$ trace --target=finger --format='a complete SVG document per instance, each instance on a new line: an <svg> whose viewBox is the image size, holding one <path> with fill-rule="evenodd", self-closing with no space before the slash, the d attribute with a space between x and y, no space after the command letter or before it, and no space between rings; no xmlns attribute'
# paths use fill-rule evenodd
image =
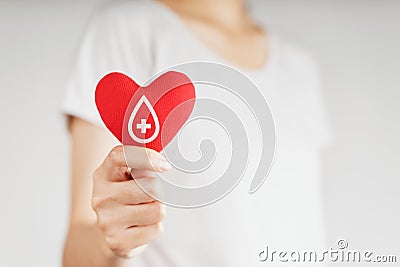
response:
<svg viewBox="0 0 400 267"><path fill-rule="evenodd" d="M147 177L156 177L156 176L155 172L146 170L134 169L129 169L131 176L134 179L142 178Z"/></svg>
<svg viewBox="0 0 400 267"><path fill-rule="evenodd" d="M171 166L165 158L160 154L154 150L147 148L135 146L124 146L124 151L126 155L126 160L129 167L133 169L138 169L152 171L160 172L164 172L170 170Z"/></svg>
<svg viewBox="0 0 400 267"><path fill-rule="evenodd" d="M112 190L112 194L119 203L127 205L130 205L146 203L154 201L154 197L158 196L157 180L153 177L142 177L144 178L139 178L135 180L131 180L117 183L113 183L108 190ZM136 183L140 181L140 186Z"/></svg>
<svg viewBox="0 0 400 267"><path fill-rule="evenodd" d="M112 235L119 231L126 230L133 227L142 226L152 225L161 222L165 218L166 214L166 207L159 202L153 202L144 204L137 205L133 205L113 207L113 209L105 209L97 211L98 223L103 232L107 235Z"/></svg>
<svg viewBox="0 0 400 267"><path fill-rule="evenodd" d="M124 206L114 211L119 213L118 222L115 222L114 225L118 224L120 226L126 229L136 226L143 226L155 224L161 222L165 218L166 214L166 209L164 205L159 202L154 201L150 203L135 205Z"/></svg>
<svg viewBox="0 0 400 267"><path fill-rule="evenodd" d="M121 145L120 145L111 149L111 150L104 161L104 165L109 168L120 167L126 167L127 165L125 159L123 146Z"/></svg>
<svg viewBox="0 0 400 267"><path fill-rule="evenodd" d="M95 180L99 179L101 180L105 179L114 182L131 180L131 175L127 171L128 167L127 167L124 155L123 149L124 148L120 145L113 148L109 153L105 159L103 163L96 171L94 176Z"/></svg>
<svg viewBox="0 0 400 267"><path fill-rule="evenodd" d="M103 164L98 168L96 169L93 175L94 185L95 188L99 189L99 188L103 189L102 192L107 192L108 190L108 186L111 184L108 182L104 183L104 181L116 182L120 182L132 180L132 177L130 173L128 173L128 167L124 166L120 167L108 167L104 164Z"/></svg>
<svg viewBox="0 0 400 267"><path fill-rule="evenodd" d="M150 242L159 237L163 230L162 223L158 223L153 225L132 227L124 231L120 232L117 236L107 236L106 241L108 245L111 249L119 254L128 256L131 250L144 245Z"/></svg>

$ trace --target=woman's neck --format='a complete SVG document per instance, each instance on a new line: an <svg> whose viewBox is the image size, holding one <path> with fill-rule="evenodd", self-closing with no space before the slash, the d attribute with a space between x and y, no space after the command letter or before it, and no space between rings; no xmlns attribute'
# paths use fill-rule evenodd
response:
<svg viewBox="0 0 400 267"><path fill-rule="evenodd" d="M249 23L249 19L245 3L243 0L159 0L173 9L177 11L181 14L187 14L188 16L195 17L209 21L220 25L229 28L233 28L238 29Z"/></svg>

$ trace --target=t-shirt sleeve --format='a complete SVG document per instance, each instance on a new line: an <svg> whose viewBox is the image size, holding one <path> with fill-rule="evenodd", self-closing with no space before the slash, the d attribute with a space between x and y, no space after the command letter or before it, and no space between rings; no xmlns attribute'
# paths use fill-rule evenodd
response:
<svg viewBox="0 0 400 267"><path fill-rule="evenodd" d="M81 118L94 124L103 126L101 119L95 104L95 89L99 80L107 74L111 72L121 72L126 74L138 82L145 81L149 75L151 62L149 54L149 47L143 31L146 21L132 13L128 15L126 9L122 7L104 9L94 15L87 26L70 74L67 80L66 90L61 109L64 114Z"/></svg>

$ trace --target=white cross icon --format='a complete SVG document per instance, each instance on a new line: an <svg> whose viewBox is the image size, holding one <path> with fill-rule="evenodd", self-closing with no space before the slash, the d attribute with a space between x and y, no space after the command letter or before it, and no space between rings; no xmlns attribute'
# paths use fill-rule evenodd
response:
<svg viewBox="0 0 400 267"><path fill-rule="evenodd" d="M141 133L144 134L147 132L147 129L151 129L151 124L147 124L147 120L145 119L141 119L141 123L139 124L137 124L137 129L141 129Z"/></svg>

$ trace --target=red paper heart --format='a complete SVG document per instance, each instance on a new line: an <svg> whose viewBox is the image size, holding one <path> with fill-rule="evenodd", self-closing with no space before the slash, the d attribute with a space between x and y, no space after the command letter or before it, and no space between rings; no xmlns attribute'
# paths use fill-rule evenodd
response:
<svg viewBox="0 0 400 267"><path fill-rule="evenodd" d="M188 77L182 73L173 71L169 71L161 75L148 86L141 87L127 76L121 73L111 73L102 78L96 87L95 98L97 108L103 121L108 129L117 137L119 141L125 145L129 145L144 146L160 152L170 142L179 131L189 117L194 108L195 96L195 90L194 86ZM154 113L151 112L151 106L154 110Z"/></svg>

